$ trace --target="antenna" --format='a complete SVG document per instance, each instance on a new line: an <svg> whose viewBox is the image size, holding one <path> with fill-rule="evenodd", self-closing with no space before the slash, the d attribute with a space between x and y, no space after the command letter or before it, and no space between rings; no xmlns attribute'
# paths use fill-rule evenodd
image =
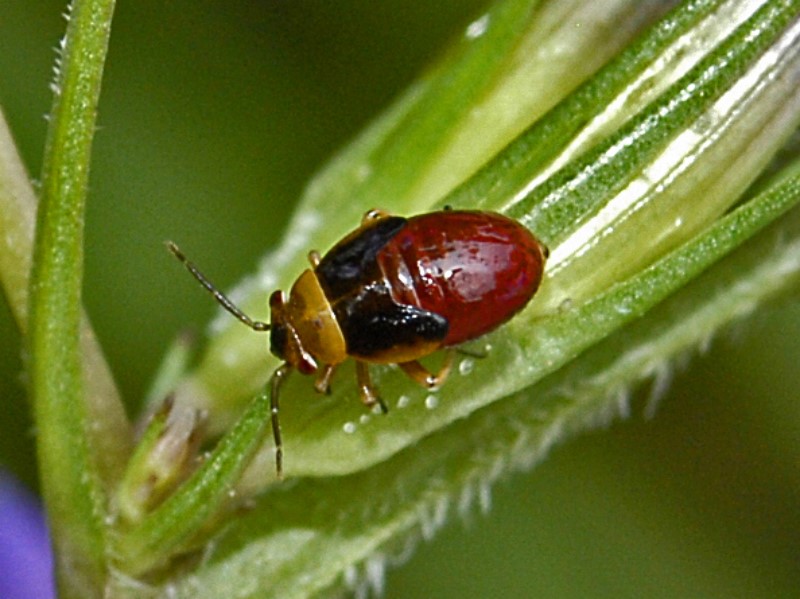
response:
<svg viewBox="0 0 800 599"><path fill-rule="evenodd" d="M168 240L165 244L169 251L182 263L193 276L214 298L223 308L243 323L255 331L265 332L270 330L270 324L252 319L239 308L224 294L206 278L206 276L190 261L186 257L176 244Z"/></svg>

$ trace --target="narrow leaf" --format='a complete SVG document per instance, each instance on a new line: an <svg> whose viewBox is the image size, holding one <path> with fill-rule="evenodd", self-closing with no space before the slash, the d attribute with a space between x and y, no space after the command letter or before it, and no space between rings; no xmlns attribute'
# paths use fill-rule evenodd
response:
<svg viewBox="0 0 800 599"><path fill-rule="evenodd" d="M626 398L632 382L665 372L667 357L696 346L720 326L748 313L756 305L780 292L800 277L800 214L795 207L787 222L770 228L733 255L729 252L800 202L800 177L795 177L719 221L704 234L580 310L566 314L557 329L535 336L539 339L598 323L608 326L624 321L631 323L579 359L534 386L454 424L446 433L433 435L375 468L342 478L306 479L291 488L273 489L251 513L233 523L214 544L213 554L207 555L204 567L170 587L177 597L216 597L222 592L231 597L308 597L327 588L379 580L386 560L419 536L430 537L455 508L463 513L488 495L493 482L513 469L528 468L544 457L553 444L628 410ZM644 319L639 318L639 310L671 287L684 289ZM684 282L727 254L729 258L686 287ZM235 589L229 585L231 572L237 572ZM343 576L342 564L351 566ZM354 568L363 562L364 570Z"/></svg>

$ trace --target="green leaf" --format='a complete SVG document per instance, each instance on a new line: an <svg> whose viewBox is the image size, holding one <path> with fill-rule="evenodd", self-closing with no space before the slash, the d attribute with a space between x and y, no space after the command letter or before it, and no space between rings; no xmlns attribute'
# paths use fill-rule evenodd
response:
<svg viewBox="0 0 800 599"><path fill-rule="evenodd" d="M343 425L350 427L364 416L346 380L351 376L346 368L338 373L333 398L309 397L306 381L293 381L286 388L282 419L286 441L286 471L288 475L346 473L375 464L424 436L505 395L529 385L546 373L537 368L516 369L514 363L547 364L554 370L570 357L570 352L560 348L558 360L542 349L517 356L520 346L528 346L529 332L567 305L579 305L693 236L732 204L786 138L798 116L791 79L779 75L797 67L790 40L781 39L782 30L795 14L794 3L768 2L751 14L724 7L696 25L706 37L711 31L717 35L701 47L679 37L654 58L646 37L638 47L647 48L651 68L632 74L621 95L648 82L664 90L618 128L543 180L536 161L531 172L518 169L512 173L515 184L501 187L502 193L482 206L509 212L542 236L551 249L545 281L533 305L489 341L495 346L490 359L479 364L484 385L449 383L439 395L440 408L429 414L423 409L398 410L387 419L374 418L355 435L341 436ZM240 390L264 380L265 339L233 321L233 327L214 337L199 370L178 388L178 398L211 408L212 427L226 422L214 408ZM420 405L426 394L393 373L377 372L383 395ZM302 250L306 235L294 230L273 265ZM311 185L307 202L311 204L340 177L328 181L329 173ZM673 64L673 70L661 68L663 62L687 46L695 51ZM564 117L558 108L533 126L534 131ZM695 23L679 9L674 17L680 23ZM509 166L503 155L491 164L502 170ZM667 25L656 26L651 34L659 38ZM652 82L654 76L674 83L666 86ZM615 68L626 70L630 60L619 60ZM461 198L471 179L455 195Z"/></svg>
<svg viewBox="0 0 800 599"><path fill-rule="evenodd" d="M366 209L378 207L405 214L428 209L459 182L465 179L551 106L607 60L637 33L642 20L637 1L622 2L610 13L592 2L579 1L566 9L548 4L531 11L530 1L500 2L474 23L445 61L415 84L389 110L310 183L283 247L265 259L261 275L248 281L232 294L253 317L266 319L266 297L280 282L285 289L305 266L308 249L325 249L357 224ZM223 431L265 382L273 359L265 354L266 341L225 316L214 326L215 332L199 367L179 387L176 399L209 410L211 431ZM450 86L449 69L472 73L474 81L465 87L476 94L472 104L459 101L457 115L449 99L462 93ZM410 180L387 183L383 170L401 168L395 163L424 158L423 167L403 171ZM482 53L494 55L497 44L506 51L505 59L484 59ZM461 135L474 128L478 141L463 141ZM616 28L620 35L607 36L608 27ZM485 70L488 62L497 65L490 74ZM208 274L213 275L213 268L203 265ZM580 18L580 33L573 25ZM446 177L450 186L441 187ZM553 68L562 74L555 78Z"/></svg>
<svg viewBox="0 0 800 599"><path fill-rule="evenodd" d="M408 550L409 540L431 536L455 509L463 513L477 502L485 507L491 483L515 469L528 468L545 457L551 446L588 427L606 423L612 416L628 412L627 391L634 381L654 375L663 378L669 357L691 348L733 318L744 315L800 276L800 212L795 208L787 221L772 227L665 302L644 319L635 318L632 323L540 383L462 421L369 470L342 478L304 479L292 488L272 489L251 513L235 521L215 543L201 570L183 577L173 589L177 597L308 597L335 584L375 583L388 556ZM663 291L665 282L689 277L800 201L800 176L753 201L717 223L709 231L579 311L563 315L565 329L633 317L648 294ZM232 573L236 573L236 589L229 587ZM364 562L364 573L353 567Z"/></svg>
<svg viewBox="0 0 800 599"><path fill-rule="evenodd" d="M5 242L0 258L0 284L18 326L24 337L28 332L29 286L33 257L34 235L37 207L37 198L2 114L0 112L0 235ZM79 339L82 353L82 368L93 426L90 435L98 447L99 468L109 489L118 477L129 452L131 432L124 409L109 368L103 357L102 351L85 314L81 319Z"/></svg>
<svg viewBox="0 0 800 599"><path fill-rule="evenodd" d="M181 488L140 522L131 527L127 534L120 534L116 547L118 560L126 572L137 574L159 565L167 560L175 549L189 540L207 523L208 518L224 505L225 500L235 496L234 487L262 440L267 424L272 392L268 389L256 397L231 431L219 442L214 450Z"/></svg>
<svg viewBox="0 0 800 599"><path fill-rule="evenodd" d="M28 290L36 213L36 198L26 171L18 154L3 114L0 111L0 232L3 236L4 243L0 258L0 280L4 294L21 331L26 333L28 321Z"/></svg>
<svg viewBox="0 0 800 599"><path fill-rule="evenodd" d="M694 0L685 3L669 17L655 23L649 32L632 43L562 101L555 105L547 115L535 122L467 181L451 193L448 200L455 204L480 207L493 197L513 197L530 182L530 173L536 173L561 153L561 161L589 147L606 132L610 132L655 98L682 71L676 63L693 50L691 36L685 35L694 28L696 34L706 28L718 28L723 17L703 20L713 10L724 10L719 1ZM668 70L655 79L652 75L652 68L660 63ZM573 146L564 151L571 142Z"/></svg>
<svg viewBox="0 0 800 599"><path fill-rule="evenodd" d="M451 379L437 394L420 390L392 368L375 368L376 381L391 407L388 415L365 413L357 399L350 368L343 368L331 398L313 395L309 381L297 376L283 389L282 414L286 474L299 480L267 489L248 516L225 523L224 533L208 546L199 570L171 575L170 591L182 596L306 596L357 578L359 564L373 565L421 532L425 536L443 522L452 503L467 505L501 475L541 459L548 448L570 434L606 420L625 406L625 392L639 379L668 370L669 359L792 284L796 276L796 209L784 228L767 227L798 202L798 179L789 179L754 199L744 193L800 122L800 104L796 92L800 2L765 1L758 3L684 2L586 83L587 47L578 47L565 59L580 75L572 84L535 87L536 97L565 98L548 113L542 105L513 126L491 128L489 115L476 127L477 105L510 123L508 104L535 105L520 80L534 81L553 55L530 52L532 38L545 49L557 41L541 34L543 26L568 23L554 2L536 9L511 43L489 42L483 51L460 50L414 88L313 182L283 246L265 260L263 274L235 294L262 319L267 290L300 270L312 234L323 248L354 226L360 212L376 205L405 212L449 204L506 211L530 227L552 248L544 282L531 307L482 342L491 347L487 359L461 358ZM202 363L179 384L175 401L209 410L213 432L225 431L243 400L267 378L266 340L227 316L214 331ZM527 3L502 2L469 30L508 30ZM272 477L270 443L237 490L243 498L263 489ZM602 20L597 3L579 2L572 7L596 18L585 22L588 32ZM199 519L163 542L185 550L191 527L199 531ZM458 73L468 99L453 96L446 82L448 73ZM188 505L170 519L194 518L196 508ZM615 50L601 44L595 50L606 61ZM215 482L213 506L220 506L222 485ZM473 177L468 178L501 147L501 152ZM413 170L396 164L408 155ZM265 431L251 429L253 443ZM634 2L621 10L631 18ZM502 46L505 60L491 53ZM552 138L553 148L539 147Z"/></svg>
<svg viewBox="0 0 800 599"><path fill-rule="evenodd" d="M83 255L83 219L92 139L94 134L97 106L114 0L77 0L72 6L66 36L62 42L59 70L53 89L55 95L45 152L30 293L29 345L31 390L38 436L38 452L42 489L48 513L56 555L58 587L64 596L86 597L102 595L108 572L109 545L106 528L108 515L102 475L110 472L108 458L98 453L108 444L94 443L106 423L90 420L100 411L113 415L119 404L98 411L89 403L84 379L81 351L81 294ZM102 400L113 402L113 397Z"/></svg>

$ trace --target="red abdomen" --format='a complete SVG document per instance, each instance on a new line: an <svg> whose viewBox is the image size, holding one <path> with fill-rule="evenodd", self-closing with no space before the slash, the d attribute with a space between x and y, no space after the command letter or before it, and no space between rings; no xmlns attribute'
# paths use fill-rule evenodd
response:
<svg viewBox="0 0 800 599"><path fill-rule="evenodd" d="M450 326L442 346L455 345L482 335L504 323L525 306L536 291L541 280L547 250L527 229L515 221L495 213L472 211L442 211L412 217L402 229L378 252L377 260L390 285L392 296L396 302L415 306L439 314L448 320Z"/></svg>

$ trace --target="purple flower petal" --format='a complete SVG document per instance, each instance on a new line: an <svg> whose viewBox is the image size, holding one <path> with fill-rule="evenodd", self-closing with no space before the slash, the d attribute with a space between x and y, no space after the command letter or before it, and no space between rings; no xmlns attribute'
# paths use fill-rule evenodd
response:
<svg viewBox="0 0 800 599"><path fill-rule="evenodd" d="M7 472L0 470L0 596L4 599L48 599L56 597L53 576L53 564L51 550L44 513L39 500Z"/></svg>

